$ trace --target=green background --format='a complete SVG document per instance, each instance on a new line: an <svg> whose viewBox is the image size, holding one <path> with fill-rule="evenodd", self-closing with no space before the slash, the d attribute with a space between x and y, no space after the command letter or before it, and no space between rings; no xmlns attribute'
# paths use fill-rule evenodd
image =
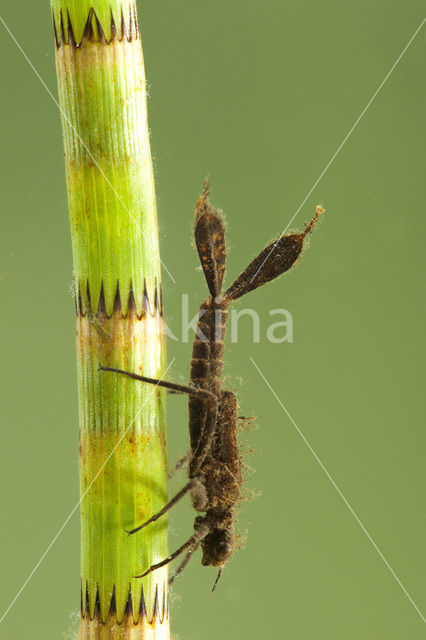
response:
<svg viewBox="0 0 426 640"><path fill-rule="evenodd" d="M256 362L421 611L426 612L425 573L424 291L426 42L426 24L292 225L301 227L321 201L328 212L300 266L290 274L239 303L257 310L261 319L261 343L253 344L249 318L240 319L239 343L227 345L226 384L238 391L243 415L256 415L258 428L242 437L255 451L248 462L256 471L246 485L262 496L243 505L239 519L240 532L248 534L245 546L228 565L213 599L208 595L216 573L201 567L197 557L172 592L172 632L182 640L243 637L250 640L272 634L293 640L392 640L425 638L424 623L249 360ZM193 314L206 291L191 240L192 211L206 173L214 186L212 201L223 208L228 222L228 283L262 246L282 231L423 18L424 6L420 1L319 2L166 0L138 3L150 92L149 110L157 188L162 257L177 284L163 274L166 311L171 330L180 335L181 295L187 293ZM60 121L57 107L0 23L1 197L0 265L2 442L1 449L0 610L5 610L77 502L77 405L71 260ZM77 509L0 627L1 639L73 639L78 626L79 588L79 526ZM50 10L47 2L3 3L1 14L55 96L56 84ZM186 401L172 396L168 401L169 454L172 462L188 446ZM294 322L294 344L272 344L265 339L269 309L290 309ZM171 517L171 548L179 545L192 529L192 508L181 503ZM171 378L186 380L191 345L169 340L168 359L176 357ZM175 478L170 491L180 486L184 478Z"/></svg>

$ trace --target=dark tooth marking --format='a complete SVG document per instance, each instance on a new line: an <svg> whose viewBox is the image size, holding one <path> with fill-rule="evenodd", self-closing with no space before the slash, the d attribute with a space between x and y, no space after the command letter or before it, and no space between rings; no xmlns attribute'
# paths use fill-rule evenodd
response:
<svg viewBox="0 0 426 640"><path fill-rule="evenodd" d="M105 619L102 619L101 614L100 604L99 585L96 585L94 612L93 616L90 615L91 604L90 602L88 584L86 580L86 589L85 606L83 603L83 588L81 588L81 616L92 621L96 619L105 624L108 618L112 618L116 620L118 624L122 624L125 618L133 618L134 624L140 623L145 621L152 625L157 620L161 625L165 621L168 610L168 600L165 585L163 587L160 602L158 583L155 590L152 619L148 622L143 586L141 590L141 598L138 612L133 612L133 599L130 584L123 619L118 620L117 615L116 590L114 585L111 596L109 609Z"/></svg>
<svg viewBox="0 0 426 640"><path fill-rule="evenodd" d="M55 43L57 48L66 45L75 48L81 47L86 42L108 45L118 42L122 42L125 38L129 43L140 39L140 33L136 7L133 3L129 8L129 13L128 28L126 24L123 7L121 9L118 30L111 8L110 23L111 38L108 40L101 23L93 7L89 10L87 18L84 26L81 40L77 42L69 11L67 10L65 19L61 8L59 14L59 34L56 24L54 11L52 9L52 16L54 31Z"/></svg>
<svg viewBox="0 0 426 640"><path fill-rule="evenodd" d="M86 283L86 292L87 304L83 302L81 287L81 282L79 282L78 290L75 297L76 311L78 316L85 317L88 311L95 316L104 316L109 319L114 315L120 314L123 318L128 317L130 313L136 315L140 321L145 315L149 314L153 317L156 315L163 317L163 311L161 285L160 286L160 293L158 293L158 285L155 281L153 296L153 304L150 303L145 280L144 285L142 305L142 313L137 315L136 308L136 304L132 281L130 285L126 315L123 312L124 305L122 303L119 283L117 282L116 292L114 297L113 310L111 314L107 314L103 280L101 284L99 299L97 309L93 311L92 296L88 281Z"/></svg>

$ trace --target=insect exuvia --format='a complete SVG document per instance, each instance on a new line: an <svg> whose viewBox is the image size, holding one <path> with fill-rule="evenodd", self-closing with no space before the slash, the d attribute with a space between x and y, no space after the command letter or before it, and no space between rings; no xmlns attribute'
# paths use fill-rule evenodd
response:
<svg viewBox="0 0 426 640"><path fill-rule="evenodd" d="M202 565L220 567L216 583L223 567L232 555L235 547L235 529L236 509L240 497L242 481L242 462L237 442L237 401L234 393L222 388L222 376L225 332L229 306L235 300L281 275L295 265L301 255L305 238L313 229L323 209L318 205L314 217L303 232L281 236L262 251L247 267L222 295L222 286L225 270L226 252L224 223L221 213L213 208L208 200L209 188L206 181L203 192L196 205L194 232L196 245L210 295L200 306L199 317L192 352L189 386L150 378L118 369L100 366L101 370L116 372L140 381L160 386L189 396L189 420L190 452L188 464L189 481L161 510L128 532L133 535L162 516L189 492L194 509L201 514L195 518L193 535L171 555L143 571L138 577L142 577L167 564L186 552L182 562L171 579L170 583L181 573L198 547L202 547Z"/></svg>

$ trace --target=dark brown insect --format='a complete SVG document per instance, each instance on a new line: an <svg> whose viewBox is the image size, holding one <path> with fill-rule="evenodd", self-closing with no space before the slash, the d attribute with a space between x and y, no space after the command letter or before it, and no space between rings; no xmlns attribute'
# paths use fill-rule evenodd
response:
<svg viewBox="0 0 426 640"><path fill-rule="evenodd" d="M236 508L240 497L242 481L242 461L237 442L237 403L235 393L222 389L222 377L225 331L230 303L288 271L298 260L301 254L305 237L312 231L323 209L317 206L315 216L303 232L280 237L261 252L221 296L226 257L225 228L221 213L213 208L208 201L209 187L205 182L204 190L196 205L194 233L198 252L210 295L201 305L192 352L189 386L149 378L121 370L105 367L100 369L124 374L134 379L157 385L189 396L189 417L190 451L188 468L189 482L164 507L145 522L128 533L134 534L162 516L187 494L191 494L193 509L203 514L195 518L193 535L173 553L138 576L142 577L169 563L186 551L186 555L170 582L181 573L196 549L202 545L202 565L219 567L218 581L222 567L234 552Z"/></svg>

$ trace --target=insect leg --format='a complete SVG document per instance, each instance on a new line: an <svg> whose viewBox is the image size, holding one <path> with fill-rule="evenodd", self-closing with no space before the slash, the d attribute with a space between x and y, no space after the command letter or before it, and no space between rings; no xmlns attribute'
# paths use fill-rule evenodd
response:
<svg viewBox="0 0 426 640"><path fill-rule="evenodd" d="M204 461L206 456L211 449L212 440L217 426L218 404L218 400L216 396L213 395L208 398L208 408L205 423L198 442L192 455L190 474L192 476L196 476Z"/></svg>
<svg viewBox="0 0 426 640"><path fill-rule="evenodd" d="M160 510L139 526L127 532L130 535L134 534L147 526L151 523L157 520L166 513L176 504L192 489L199 483L199 479L193 478Z"/></svg>
<svg viewBox="0 0 426 640"><path fill-rule="evenodd" d="M142 578L146 576L157 569L167 565L171 562L187 549L191 547L191 551L195 550L195 549L206 536L210 531L210 527L207 523L203 523L187 541L173 553L166 558L162 561L158 563L152 565L148 570L141 574L134 577L138 578Z"/></svg>
<svg viewBox="0 0 426 640"><path fill-rule="evenodd" d="M147 377L123 370L99 365L99 370L104 371L117 373L125 375L133 379L137 380L165 388L179 393L200 396L206 397L212 395L209 391L175 383Z"/></svg>
<svg viewBox="0 0 426 640"><path fill-rule="evenodd" d="M170 587L174 582L183 572L193 555L197 548L198 548L201 541L200 541L190 549L185 556L184 559L168 582L168 586Z"/></svg>

